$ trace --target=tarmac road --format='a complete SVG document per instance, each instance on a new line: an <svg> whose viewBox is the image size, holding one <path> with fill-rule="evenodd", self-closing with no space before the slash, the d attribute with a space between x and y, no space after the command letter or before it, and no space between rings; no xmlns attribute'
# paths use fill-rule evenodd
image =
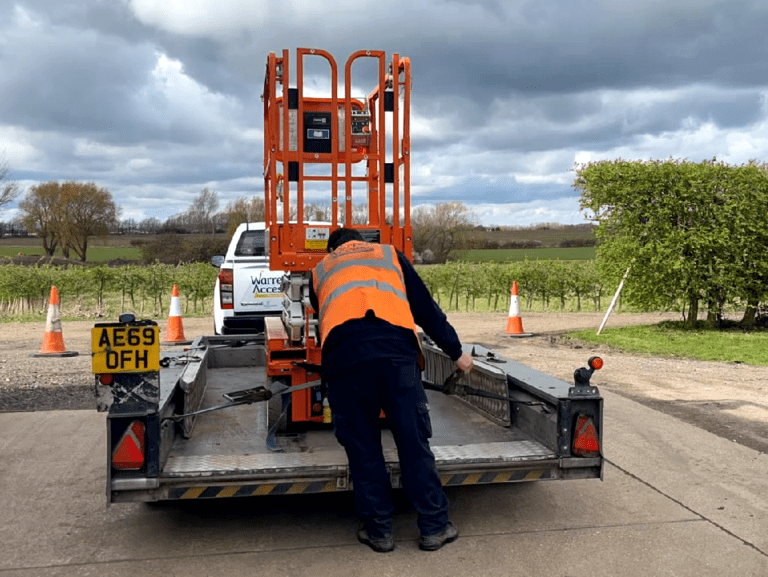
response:
<svg viewBox="0 0 768 577"><path fill-rule="evenodd" d="M307 495L158 504L105 505L105 416L92 410L0 413L0 577L75 576L243 576L247 575L292 576L437 576L450 575L575 577L580 576L768 576L768 455L765 451L765 370L761 368L607 355L606 368L593 378L605 397L604 447L607 463L604 481L550 482L449 488L452 514L462 538L434 554L418 551L414 512L401 500L395 527L397 547L390 555L375 554L354 539L358 524L350 495ZM503 354L567 380L592 352L560 346L543 331L602 320L584 315L525 316L526 329L543 335L528 341L510 341L501 334L505 315L465 315L451 317L468 341L481 342ZM65 359L53 372L33 363L28 351L38 348L40 327L13 326L4 341L0 370L4 383L27 383L31 374L42 388L58 386L71 363L72 380L88 373L88 358ZM88 351L90 328L66 324L68 346ZM711 400L736 399L744 406L727 419ZM209 319L189 319L191 335L208 329ZM678 406L702 407L695 415L669 411L671 400ZM636 319L618 317L610 323L635 323ZM23 340L22 328L32 335Z"/></svg>
<svg viewBox="0 0 768 577"><path fill-rule="evenodd" d="M267 497L153 505L137 504L105 506L105 415L87 410L0 414L0 577L75 576L253 576L436 576L451 575L576 577L581 576L768 576L768 456L615 394L605 392L605 454L608 460L604 481L563 481L451 488L452 517L460 529L461 539L432 554L418 550L414 513L402 502L395 524L396 551L378 555L355 541L357 523L349 494Z"/></svg>

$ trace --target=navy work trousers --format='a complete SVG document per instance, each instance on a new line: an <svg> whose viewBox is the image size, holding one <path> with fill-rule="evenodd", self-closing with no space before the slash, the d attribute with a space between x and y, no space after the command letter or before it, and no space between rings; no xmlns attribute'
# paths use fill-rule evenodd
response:
<svg viewBox="0 0 768 577"><path fill-rule="evenodd" d="M386 470L381 441L380 413L383 409L397 446L402 475L402 485L412 505L418 514L418 527L422 535L432 535L443 531L448 522L448 502L435 466L435 460L428 441L432 434L426 395L422 384L420 371L416 363L399 364L387 359L379 359L354 364L342 371L326 375L335 432L348 457L356 507L371 537L379 537L391 533L393 508L389 475Z"/></svg>

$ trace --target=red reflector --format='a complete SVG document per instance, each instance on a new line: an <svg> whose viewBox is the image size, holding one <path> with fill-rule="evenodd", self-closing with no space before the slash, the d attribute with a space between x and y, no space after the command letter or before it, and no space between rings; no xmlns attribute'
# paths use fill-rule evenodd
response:
<svg viewBox="0 0 768 577"><path fill-rule="evenodd" d="M232 284L234 276L232 269L222 269L219 274L219 280L221 284Z"/></svg>
<svg viewBox="0 0 768 577"><path fill-rule="evenodd" d="M104 373L99 376L99 382L104 385L111 385L114 379L113 375L109 373Z"/></svg>
<svg viewBox="0 0 768 577"><path fill-rule="evenodd" d="M595 426L591 418L580 414L577 420L573 445L573 453L582 457L593 456L599 454L600 448Z"/></svg>
<svg viewBox="0 0 768 577"><path fill-rule="evenodd" d="M133 421L123 435L113 452L112 459L112 464L115 469L124 470L139 470L144 465L145 459L144 449L145 441L145 429L144 424L139 421Z"/></svg>
<svg viewBox="0 0 768 577"><path fill-rule="evenodd" d="M602 358L596 356L589 359L589 366L594 369L596 370L600 370L603 366L604 362L603 362Z"/></svg>

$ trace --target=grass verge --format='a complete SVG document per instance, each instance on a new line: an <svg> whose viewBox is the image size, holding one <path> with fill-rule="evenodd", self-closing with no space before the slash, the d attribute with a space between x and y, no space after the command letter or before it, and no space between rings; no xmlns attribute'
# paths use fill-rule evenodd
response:
<svg viewBox="0 0 768 577"><path fill-rule="evenodd" d="M140 260L142 256L141 248L129 247L90 247L87 251L87 262L90 263L110 261L115 259L132 260ZM0 246L0 257L6 257L10 258L22 255L27 256L37 256L42 257L45 253L41 247L23 246ZM77 259L77 255L72 252L71 259ZM57 251L56 256L62 257L61 251Z"/></svg>
<svg viewBox="0 0 768 577"><path fill-rule="evenodd" d="M768 328L757 328L747 331L741 328L713 329L707 328L701 323L695 328L686 328L681 321L664 321L655 325L645 325L605 329L598 337L594 328L568 332L567 338L593 344L605 345L626 352L637 353L654 356L686 358L707 361L716 361L763 366L768 366Z"/></svg>

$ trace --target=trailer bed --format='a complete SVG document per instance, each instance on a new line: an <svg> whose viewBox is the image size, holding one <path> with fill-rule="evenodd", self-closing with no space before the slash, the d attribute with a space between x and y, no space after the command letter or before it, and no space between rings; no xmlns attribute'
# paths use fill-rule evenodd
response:
<svg viewBox="0 0 768 577"><path fill-rule="evenodd" d="M268 440L268 402L234 406L177 420L173 417L228 403L223 394L269 385L264 367L264 345L261 336L238 342L222 337L199 337L186 352L165 353L166 363L160 373L158 417L161 423L158 475L153 478L135 474L113 474L109 482L110 502L147 501L342 491L351 490L347 459L330 426L316 423L296 424L291 432L277 435L271 449ZM427 346L428 367L424 374L433 433L430 443L441 480L445 486L542 480L602 477L602 457L580 458L558 453L558 422L563 422L566 408L585 403L581 400L563 401L569 386L542 374L536 374L500 357L486 358L486 351L477 346L474 372L493 390L514 395L514 402L482 401L448 395L428 388L444 380L451 363ZM382 442L386 464L394 489L401 486L397 448L383 420ZM125 419L113 406L109 419ZM525 383L509 375L511 371L525 376Z"/></svg>
<svg viewBox="0 0 768 577"><path fill-rule="evenodd" d="M346 455L330 429L317 427L302 432L277 435L277 443L282 452L271 451L267 444L267 403L238 406L199 415L193 436L187 440L178 435L174 441L160 479L169 499L213 497L227 491L237 491L240 495L285 492L320 492L347 488L348 469ZM536 475L538 479L546 474L545 466L557 461L556 455L514 427L500 427L457 400L435 391L427 391L433 430L431 444L442 479L445 485L515 480ZM224 402L225 393L265 384L263 371L230 367L209 369L202 407L210 407ZM384 428L381 433L385 457L395 487L399 486L399 467L396 448L390 431ZM244 478L255 482L232 486L227 484ZM474 476L467 472L469 466Z"/></svg>

